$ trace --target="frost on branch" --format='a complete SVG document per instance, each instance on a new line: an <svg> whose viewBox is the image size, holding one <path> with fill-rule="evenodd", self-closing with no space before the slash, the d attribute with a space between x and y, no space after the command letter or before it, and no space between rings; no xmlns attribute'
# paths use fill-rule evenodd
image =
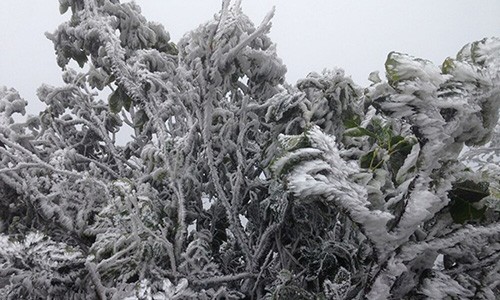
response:
<svg viewBox="0 0 500 300"><path fill-rule="evenodd" d="M223 1L222 9L214 18L187 34L175 45L162 25L145 20L138 5L111 0L65 0L60 2L61 13L71 12L71 19L47 37L52 40L65 85L58 87L42 85L36 93L46 107L38 116L28 116L24 122L16 122L27 104L14 89L0 88L0 275L0 294L8 298L135 299L275 299L299 297L306 299L399 299L413 297L452 297L493 299L499 292L499 173L493 159L477 162L480 174L471 171L474 154L496 152L499 99L499 39L492 38L466 45L455 58L447 58L440 68L425 60L392 51L386 61L386 82L371 74L372 85L363 90L340 69L310 74L292 87L283 80L287 69L276 53L276 47L268 36L274 9L256 26L242 12L239 2ZM84 68L71 69L71 60Z"/></svg>
<svg viewBox="0 0 500 300"><path fill-rule="evenodd" d="M397 298L409 295L429 294L426 287L419 288L419 282L428 276L428 284L451 273L456 276L455 268L467 268L473 275L462 276L459 290L454 292L451 284L448 296L467 295L471 293L460 293L464 286L478 294L491 295L498 287L475 285L484 276L494 281L497 264L492 261L490 256L469 248L493 240L493 244L482 244L498 255L498 214L484 203L474 203L489 195L489 190L480 187L484 184L456 159L464 144L471 145L487 142L498 119L499 92L498 85L498 70L493 58L481 61L491 61L492 65L470 65L468 70L450 69L449 58L441 70L429 62L398 53L391 53L386 63L388 82L377 82L368 88L364 98L366 111L365 120L349 120L343 141L336 141L320 132L318 127L313 127L298 136L281 137L283 153L274 166L274 170L296 198L296 203L315 201L324 205L332 205L359 226L359 234L372 245L372 255L379 264L365 270L367 280L373 282L367 296L376 299L385 299L391 295ZM474 262L462 261L465 266L459 267L456 261L458 253L448 250L457 246L474 257ZM444 270L433 271L434 261L440 255L454 262ZM492 38L475 44L475 49L494 48L498 41ZM488 275L472 272L480 261L487 264L492 273ZM459 223L477 223L478 228L472 227L461 229ZM464 81L464 72L471 72L468 76L474 76L475 82ZM353 158L357 158L361 170L352 169ZM449 237L455 230L464 230L459 236ZM405 251L418 248L409 256ZM491 51L489 55L498 56L498 52ZM449 246L443 242L451 238ZM457 279L452 275L450 281ZM353 151L352 146L360 150Z"/></svg>
<svg viewBox="0 0 500 300"><path fill-rule="evenodd" d="M60 295L64 295L68 289L77 288L81 290L81 295L87 292L90 297L95 295L93 291L85 285L81 278L83 274L83 268L85 260L83 254L76 249L64 243L59 243L38 232L30 232L21 241L13 240L3 233L0 237L0 262L2 267L0 272L2 280L0 287L0 295L4 299L16 299L23 297L37 299L49 298Z"/></svg>

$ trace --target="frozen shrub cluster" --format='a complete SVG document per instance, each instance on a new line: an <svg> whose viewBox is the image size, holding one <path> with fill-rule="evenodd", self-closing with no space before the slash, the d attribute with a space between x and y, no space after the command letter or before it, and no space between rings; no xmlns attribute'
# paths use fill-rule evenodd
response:
<svg viewBox="0 0 500 300"><path fill-rule="evenodd" d="M58 64L63 70L64 87L42 85L37 96L47 107L36 116L29 116L22 122L15 122L14 114L25 114L26 103L14 89L0 88L0 299L419 299L423 298L494 299L500 292L500 171L495 164L499 146L498 117L500 102L500 39L489 38L466 45L455 58L447 58L441 66L394 51L387 56L385 81L372 72L370 86L361 89L340 69L310 74L293 86L284 81L286 69L268 35L273 11L257 27L242 13L239 1L225 1L214 19L189 32L175 45L162 25L145 20L136 4L109 0L60 0L61 14L71 10L71 19L47 37L54 43ZM79 64L78 71L69 67L71 60Z"/></svg>

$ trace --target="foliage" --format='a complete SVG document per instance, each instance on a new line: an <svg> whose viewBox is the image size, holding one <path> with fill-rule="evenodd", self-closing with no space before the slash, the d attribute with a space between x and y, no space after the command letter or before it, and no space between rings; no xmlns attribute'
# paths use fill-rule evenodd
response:
<svg viewBox="0 0 500 300"><path fill-rule="evenodd" d="M63 87L40 86L38 96L47 106L38 116L28 116L25 122L15 122L14 114L24 114L26 103L14 89L0 88L0 295L7 299L340 299L465 298L494 299L500 292L500 230L499 217L500 173L493 160L477 162L473 153L494 153L499 137L497 124L500 101L500 39L488 38L465 46L455 58L447 58L440 68L425 60L392 51L386 60L386 82L371 73L372 84L363 90L339 69L310 74L293 87L284 81L286 69L268 35L273 11L256 27L242 12L239 2L224 1L221 11L210 21L188 33L175 45L162 25L145 20L136 4L109 0L60 0L60 13L71 11L71 19L47 37L53 41L65 83ZM69 67L72 60L82 67L78 71ZM472 172L474 163L482 173Z"/></svg>

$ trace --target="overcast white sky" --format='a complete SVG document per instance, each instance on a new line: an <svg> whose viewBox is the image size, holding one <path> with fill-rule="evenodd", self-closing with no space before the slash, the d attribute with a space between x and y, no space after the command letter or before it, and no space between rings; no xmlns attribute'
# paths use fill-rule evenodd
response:
<svg viewBox="0 0 500 300"><path fill-rule="evenodd" d="M428 59L439 65L447 56L454 56L464 44L490 36L500 36L500 0L494 0L418 0L354 0L350 1L324 0L299 1L295 0L243 0L244 10L257 25L273 5L277 7L270 36L277 45L278 53L288 67L287 79L292 84L312 71L319 72L325 68L342 67L359 85L366 85L368 74L375 70L383 71L383 64L388 53L393 50ZM52 43L45 38L44 32L51 32L61 23L69 19L69 14L59 15L58 0L0 0L0 85L15 87L30 104L30 112L35 114L41 107L35 95L36 89L42 82L61 86L60 71L56 63ZM182 35L212 17L220 8L221 0L136 0L148 20L162 23L170 33L173 41L177 42Z"/></svg>

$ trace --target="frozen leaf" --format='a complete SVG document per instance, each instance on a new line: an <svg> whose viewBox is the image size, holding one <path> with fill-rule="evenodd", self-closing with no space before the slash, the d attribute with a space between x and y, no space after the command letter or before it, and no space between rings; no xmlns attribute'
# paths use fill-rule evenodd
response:
<svg viewBox="0 0 500 300"><path fill-rule="evenodd" d="M386 83L374 72L368 77L372 83L365 89L356 85L342 68L311 74L293 86L285 83L285 66L268 34L274 9L257 26L242 12L241 1L223 1L221 12L173 44L163 26L146 20L136 3L113 0L59 0L61 14L71 9L71 19L46 36L54 43L57 63L64 70L62 87L40 86L37 95L47 107L37 116L20 123L14 114L24 113L26 102L12 89L0 88L0 298L12 299L122 299L340 299L377 299L418 297L493 298L498 292L498 213L498 169L483 178L474 177L463 163L486 161L495 166L499 96L499 44L497 37L471 43L439 68L425 60L392 51L386 61ZM71 59L88 67L83 73L66 68ZM442 273L431 271L438 254L444 257ZM486 145L466 155L460 155L464 146ZM99 91L106 87L116 88L106 100Z"/></svg>
<svg viewBox="0 0 500 300"><path fill-rule="evenodd" d="M484 217L485 208L477 209L474 204L478 202L484 198L489 196L489 184L484 182L478 183L469 180L454 184L453 190L450 191L449 196L452 201L450 208L450 213L454 221L458 223L464 223L470 220L477 219Z"/></svg>

